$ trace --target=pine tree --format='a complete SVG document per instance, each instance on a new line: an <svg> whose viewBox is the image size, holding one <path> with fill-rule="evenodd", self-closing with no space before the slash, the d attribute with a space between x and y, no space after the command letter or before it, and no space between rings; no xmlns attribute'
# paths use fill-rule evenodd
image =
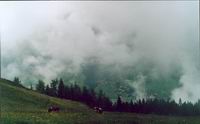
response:
<svg viewBox="0 0 200 124"><path fill-rule="evenodd" d="M20 80L19 77L14 77L14 81L13 82L18 85L22 82Z"/></svg>
<svg viewBox="0 0 200 124"><path fill-rule="evenodd" d="M36 90L40 92L41 93L45 93L45 83L41 80L39 80L37 85L36 86Z"/></svg>
<svg viewBox="0 0 200 124"><path fill-rule="evenodd" d="M81 89L76 83L74 86L74 94L75 98L74 98L76 101L80 101L81 97Z"/></svg>
<svg viewBox="0 0 200 124"><path fill-rule="evenodd" d="M103 105L103 97L104 95L102 90L99 90L97 101L97 105L100 107L104 106Z"/></svg>
<svg viewBox="0 0 200 124"><path fill-rule="evenodd" d="M179 99L179 105L181 106L182 105L182 101L180 97Z"/></svg>
<svg viewBox="0 0 200 124"><path fill-rule="evenodd" d="M64 83L62 79L61 78L58 86L58 97L63 98L64 98L65 92L65 90L64 92L65 88Z"/></svg>
<svg viewBox="0 0 200 124"><path fill-rule="evenodd" d="M50 95L50 90L49 85L46 85L45 89L45 93L46 95Z"/></svg>
<svg viewBox="0 0 200 124"><path fill-rule="evenodd" d="M81 100L88 105L89 105L89 101L90 103L89 98L89 91L88 90L84 85L82 93L82 97Z"/></svg>
<svg viewBox="0 0 200 124"><path fill-rule="evenodd" d="M97 103L97 99L96 94L94 90L95 89L90 89L89 95L90 93L90 97L91 101L90 99L90 105L91 107L95 107Z"/></svg>
<svg viewBox="0 0 200 124"><path fill-rule="evenodd" d="M70 99L70 94L71 96L70 92L71 94L70 89L70 87L66 85L64 88L66 89L64 89L65 93L64 92L65 99Z"/></svg>
<svg viewBox="0 0 200 124"><path fill-rule="evenodd" d="M116 108L118 112L119 110L121 113L122 109L122 106L123 104L120 96L118 96Z"/></svg>
<svg viewBox="0 0 200 124"><path fill-rule="evenodd" d="M50 95L53 96L57 96L57 91L58 79L55 79L54 81L53 79L50 85Z"/></svg>

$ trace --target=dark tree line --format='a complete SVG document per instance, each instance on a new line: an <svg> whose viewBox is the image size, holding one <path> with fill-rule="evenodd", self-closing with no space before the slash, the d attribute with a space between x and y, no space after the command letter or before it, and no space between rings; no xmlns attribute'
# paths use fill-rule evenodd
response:
<svg viewBox="0 0 200 124"><path fill-rule="evenodd" d="M182 103L180 98L179 103L177 103L173 100L155 99L157 98L151 99L141 99L134 102L133 101L127 102L123 102L119 96L115 104L113 104L113 109L114 111L125 112L130 112L146 114L151 114L168 115L178 115L189 116L200 115L200 99L197 103L193 104L190 102L186 102Z"/></svg>
<svg viewBox="0 0 200 124"><path fill-rule="evenodd" d="M37 85L36 86L36 90L39 92L50 96L57 97L64 99L67 99L81 102L89 106L90 107L95 107L97 106L102 108L107 111L111 111L112 109L112 103L108 97L106 97L104 93L100 90L99 93L97 93L92 89L90 89L86 87L85 86L81 88L81 87L76 84L72 85L64 85L64 82L61 78L60 80L56 79L54 80L52 80L52 82L50 84L46 85L45 84L43 81L39 80Z"/></svg>
<svg viewBox="0 0 200 124"><path fill-rule="evenodd" d="M173 100L155 99L157 98L151 99L142 99L128 102L123 101L119 95L118 98L116 102L112 104L111 100L100 90L97 94L93 89L89 89L86 87L81 87L75 84L73 85L64 85L64 82L61 78L60 80L56 79L57 80L52 80L52 81L49 85L45 85L44 81L39 80L38 84L36 86L36 90L39 92L50 96L57 97L64 99L68 99L81 102L89 106L90 107L100 107L107 111L126 112L130 112L148 114L170 115L182 115L186 116L195 115L200 115L200 99L197 103L193 104L190 102L184 102L183 104L180 98L179 103L177 103Z"/></svg>

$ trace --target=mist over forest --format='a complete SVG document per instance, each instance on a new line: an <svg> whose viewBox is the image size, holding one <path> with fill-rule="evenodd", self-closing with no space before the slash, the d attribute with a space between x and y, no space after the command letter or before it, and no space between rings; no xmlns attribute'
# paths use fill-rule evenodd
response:
<svg viewBox="0 0 200 124"><path fill-rule="evenodd" d="M66 84L74 84L85 85L98 91L101 89L112 99L116 99L118 94L127 100L154 97L168 99L168 98L177 100L180 98L185 101L189 101L196 102L200 97L200 63L199 40L199 12L198 1L159 1L139 2L133 1L119 2L115 1L111 2L61 2L0 2L0 16L2 49L2 77L13 80L15 76L19 77L24 85L28 87L32 84L36 84L40 78L47 84L53 79L58 78L62 78Z"/></svg>

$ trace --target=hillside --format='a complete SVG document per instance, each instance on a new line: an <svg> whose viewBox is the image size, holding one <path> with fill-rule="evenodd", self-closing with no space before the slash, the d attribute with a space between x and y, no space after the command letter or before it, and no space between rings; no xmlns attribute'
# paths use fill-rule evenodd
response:
<svg viewBox="0 0 200 124"><path fill-rule="evenodd" d="M59 99L40 94L36 92L26 89L22 87L13 85L12 82L6 80L0 79L0 88L1 94L0 98L1 106L1 124L72 124L76 123L83 124L113 124L144 124L157 124L161 123L166 124L174 124L185 123L198 124L200 121L200 117L186 117L188 118L180 117L170 117L162 116L148 115L144 115L125 113L112 113L106 112L102 114L95 113L92 109L88 108L87 106L77 102L66 100ZM48 113L47 108L51 105L56 105L61 108L61 112L55 113Z"/></svg>
<svg viewBox="0 0 200 124"><path fill-rule="evenodd" d="M61 113L65 113L65 118L70 118L66 120L66 122L76 118L78 122L79 121L83 121L84 117L91 116L95 113L86 106L77 102L70 101L66 100L63 100L55 98L40 94L36 92L32 91L12 85L11 86L11 82L4 80L0 79L1 97L1 115L3 124L6 123L12 123L13 121L17 123L28 123L29 119L31 123L39 122L46 123L50 123L48 122L54 123L61 120L57 113L51 114L47 113L48 106L52 105L56 105L60 107L61 109ZM79 120L78 119L81 115L81 119Z"/></svg>

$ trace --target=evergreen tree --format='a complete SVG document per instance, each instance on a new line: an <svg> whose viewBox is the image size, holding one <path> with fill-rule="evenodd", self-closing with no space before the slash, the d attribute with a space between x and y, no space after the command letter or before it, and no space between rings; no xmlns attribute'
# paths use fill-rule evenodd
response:
<svg viewBox="0 0 200 124"><path fill-rule="evenodd" d="M41 93L45 93L45 83L41 80L39 80L37 85L36 86L36 90Z"/></svg>
<svg viewBox="0 0 200 124"><path fill-rule="evenodd" d="M64 94L65 98L66 99L70 99L71 97L69 96L71 96L70 92L71 94L69 86L65 86L64 88L65 94L64 92L65 96Z"/></svg>
<svg viewBox="0 0 200 124"><path fill-rule="evenodd" d="M81 100L88 105L89 105L89 101L90 103L89 98L89 93L88 89L84 86L83 88Z"/></svg>
<svg viewBox="0 0 200 124"><path fill-rule="evenodd" d="M76 83L73 88L74 88L74 100L79 101L80 101L81 97L81 89Z"/></svg>
<svg viewBox="0 0 200 124"><path fill-rule="evenodd" d="M64 92L65 88L64 83L62 79L61 78L58 86L58 97L63 98L64 98L65 92L65 90Z"/></svg>
<svg viewBox="0 0 200 124"><path fill-rule="evenodd" d="M180 97L179 99L179 105L181 106L182 105L182 101Z"/></svg>
<svg viewBox="0 0 200 124"><path fill-rule="evenodd" d="M70 85L69 91L69 95L70 99L74 100L75 97L74 92L74 86L72 85Z"/></svg>
<svg viewBox="0 0 200 124"><path fill-rule="evenodd" d="M51 94L50 91L49 85L46 85L45 89L45 93L46 95L50 95Z"/></svg>
<svg viewBox="0 0 200 124"><path fill-rule="evenodd" d="M104 106L103 105L103 97L104 95L102 90L99 90L97 101L97 105L100 107Z"/></svg>
<svg viewBox="0 0 200 124"><path fill-rule="evenodd" d="M123 109L122 107L123 103L120 96L118 96L116 106L116 110L121 112Z"/></svg>
<svg viewBox="0 0 200 124"><path fill-rule="evenodd" d="M97 104L97 99L96 94L94 90L95 89L90 89L90 94L89 92L90 96L90 100L91 98L90 105L91 107L95 107Z"/></svg>
<svg viewBox="0 0 200 124"><path fill-rule="evenodd" d="M58 79L55 79L54 81L53 79L50 85L50 95L53 96L57 96L57 91Z"/></svg>
<svg viewBox="0 0 200 124"><path fill-rule="evenodd" d="M20 77L14 77L14 81L13 82L18 85L22 83L21 82L19 78Z"/></svg>

